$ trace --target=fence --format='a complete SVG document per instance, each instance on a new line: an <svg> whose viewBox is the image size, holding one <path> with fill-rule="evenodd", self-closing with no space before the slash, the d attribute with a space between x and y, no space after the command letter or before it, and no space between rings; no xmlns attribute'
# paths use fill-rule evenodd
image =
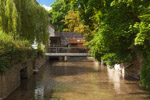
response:
<svg viewBox="0 0 150 100"><path fill-rule="evenodd" d="M88 50L86 48L82 47L50 47L49 49L48 47L47 53L88 53Z"/></svg>

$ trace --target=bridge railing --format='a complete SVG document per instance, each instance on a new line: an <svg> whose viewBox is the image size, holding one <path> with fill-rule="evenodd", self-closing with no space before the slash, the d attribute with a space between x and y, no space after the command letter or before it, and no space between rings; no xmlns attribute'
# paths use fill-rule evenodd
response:
<svg viewBox="0 0 150 100"><path fill-rule="evenodd" d="M48 47L47 53L88 53L88 50L86 48L82 47L50 47L49 49Z"/></svg>

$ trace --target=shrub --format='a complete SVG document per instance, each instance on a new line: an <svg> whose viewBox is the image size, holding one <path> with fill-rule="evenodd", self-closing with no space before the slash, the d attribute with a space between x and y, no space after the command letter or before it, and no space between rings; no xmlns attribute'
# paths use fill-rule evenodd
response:
<svg viewBox="0 0 150 100"><path fill-rule="evenodd" d="M0 33L0 72L7 70L10 66L16 63L22 62L29 58L36 58L37 56L40 57L38 56L43 56L43 54L42 50L38 49L39 50L35 50L31 48L31 44L26 40L14 40L13 37L7 34L2 32L1 30Z"/></svg>

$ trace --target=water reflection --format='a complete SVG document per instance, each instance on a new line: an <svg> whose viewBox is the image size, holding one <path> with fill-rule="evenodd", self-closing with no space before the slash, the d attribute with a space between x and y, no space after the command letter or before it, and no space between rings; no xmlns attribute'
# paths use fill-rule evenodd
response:
<svg viewBox="0 0 150 100"><path fill-rule="evenodd" d="M34 96L36 100L44 100L44 86L43 82L39 81L37 83L36 81L36 86L34 92L35 95Z"/></svg>
<svg viewBox="0 0 150 100"><path fill-rule="evenodd" d="M111 69L108 67L107 67L109 79L114 85L114 88L117 93L120 93L120 78L122 74L121 74L117 71L113 69Z"/></svg>
<svg viewBox="0 0 150 100"><path fill-rule="evenodd" d="M96 62L95 60L93 68L97 71L100 71L100 64L97 60Z"/></svg>
<svg viewBox="0 0 150 100"><path fill-rule="evenodd" d="M117 72L112 69L110 69L105 66L100 66L98 62L96 62L92 59L78 58L74 58L67 62L62 62L48 63L43 66L46 66L42 68L40 73L36 75L35 75L28 80L25 80L22 84L13 94L9 96L6 100L129 100L150 100L150 92L140 89L136 83L138 82L132 79L133 78L126 77L122 74Z"/></svg>

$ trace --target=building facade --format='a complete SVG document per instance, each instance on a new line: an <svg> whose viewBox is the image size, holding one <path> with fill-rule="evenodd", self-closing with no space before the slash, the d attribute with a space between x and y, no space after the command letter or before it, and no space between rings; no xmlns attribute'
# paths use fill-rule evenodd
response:
<svg viewBox="0 0 150 100"><path fill-rule="evenodd" d="M70 43L71 40L79 40L79 41L83 39L83 35L73 32L55 32L54 34L56 35L51 36L50 39L51 43L50 41L50 46L53 47L68 47Z"/></svg>

